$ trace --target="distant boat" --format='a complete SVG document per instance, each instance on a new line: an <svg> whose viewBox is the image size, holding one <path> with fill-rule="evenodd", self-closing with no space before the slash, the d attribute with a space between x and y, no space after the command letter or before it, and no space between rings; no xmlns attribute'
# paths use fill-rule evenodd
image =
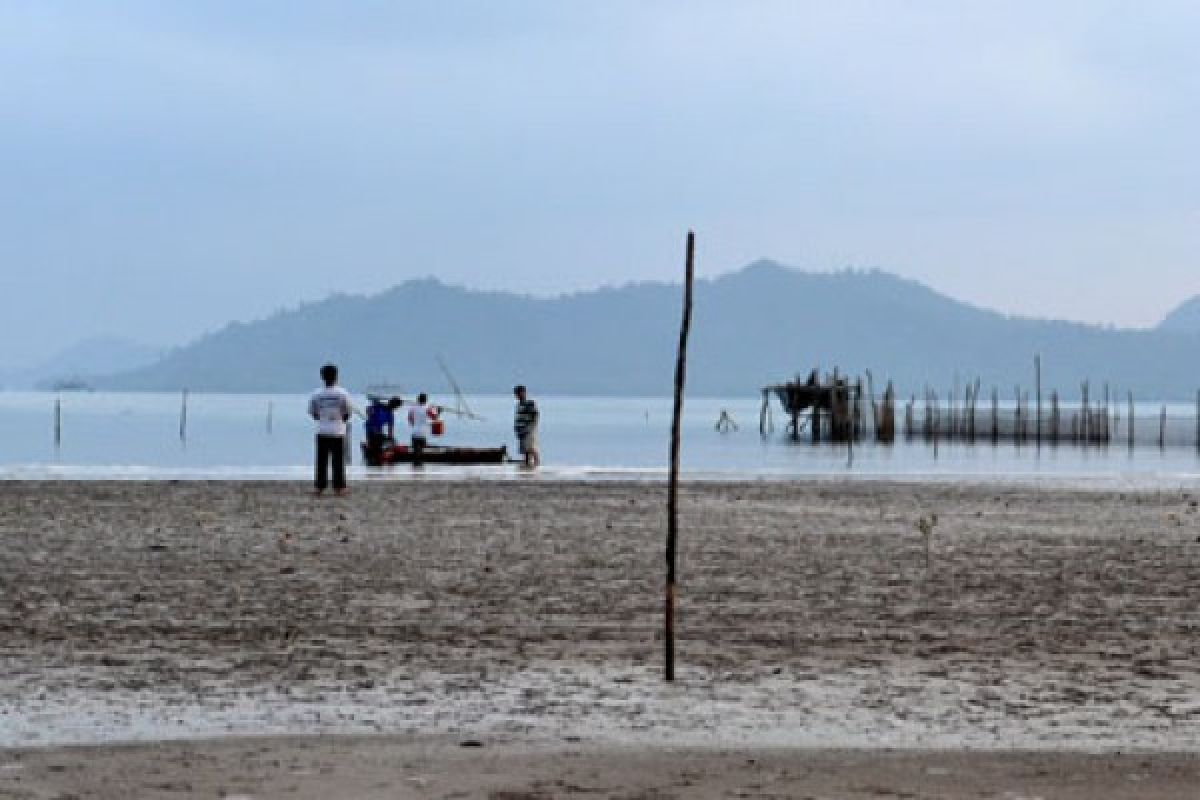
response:
<svg viewBox="0 0 1200 800"><path fill-rule="evenodd" d="M73 378L57 379L50 384L50 391L59 391L93 392L94 388L82 378Z"/></svg>

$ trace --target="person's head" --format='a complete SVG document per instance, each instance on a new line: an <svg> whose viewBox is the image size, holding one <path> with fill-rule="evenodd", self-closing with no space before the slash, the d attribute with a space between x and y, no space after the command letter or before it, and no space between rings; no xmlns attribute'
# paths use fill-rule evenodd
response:
<svg viewBox="0 0 1200 800"><path fill-rule="evenodd" d="M513 390L514 395L518 400L523 401L526 399L527 391L525 385L516 385Z"/></svg>
<svg viewBox="0 0 1200 800"><path fill-rule="evenodd" d="M403 400L399 397L393 397L389 399L387 404L389 409L395 410L403 405Z"/></svg>
<svg viewBox="0 0 1200 800"><path fill-rule="evenodd" d="M417 400L418 404L422 404L423 405L427 403L428 399L427 394L422 392L418 395Z"/></svg>
<svg viewBox="0 0 1200 800"><path fill-rule="evenodd" d="M322 380L325 382L326 386L332 386L337 382L338 376L338 370L336 366L332 364L326 364L321 368L320 373Z"/></svg>

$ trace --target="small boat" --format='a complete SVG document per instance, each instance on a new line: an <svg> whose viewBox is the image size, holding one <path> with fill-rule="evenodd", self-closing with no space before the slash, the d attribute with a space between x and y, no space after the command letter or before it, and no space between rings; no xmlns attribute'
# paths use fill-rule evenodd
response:
<svg viewBox="0 0 1200 800"><path fill-rule="evenodd" d="M423 451L421 461L427 464L454 464L458 465L501 464L509 460L506 446L485 448L469 447L427 446ZM390 464L413 464L415 459L413 450L407 444L394 444L383 447L377 455L369 451L365 443L362 443L363 462L368 466L382 466Z"/></svg>

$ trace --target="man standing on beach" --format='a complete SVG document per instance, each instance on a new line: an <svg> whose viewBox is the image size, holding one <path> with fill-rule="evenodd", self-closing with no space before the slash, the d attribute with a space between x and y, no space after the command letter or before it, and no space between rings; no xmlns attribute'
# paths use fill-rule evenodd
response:
<svg viewBox="0 0 1200 800"><path fill-rule="evenodd" d="M519 385L514 388L514 394L517 401L514 422L514 430L518 443L518 450L524 458L524 465L528 468L534 468L540 465L540 455L537 436L539 413L536 403L527 397L527 388L523 385Z"/></svg>
<svg viewBox="0 0 1200 800"><path fill-rule="evenodd" d="M351 414L350 398L346 390L337 385L338 371L335 365L327 364L319 371L325 386L312 394L309 404L309 414L317 423L316 447L315 494L321 494L328 485L329 466L332 461L332 475L333 488L338 495L347 492L345 474L345 446L346 424Z"/></svg>

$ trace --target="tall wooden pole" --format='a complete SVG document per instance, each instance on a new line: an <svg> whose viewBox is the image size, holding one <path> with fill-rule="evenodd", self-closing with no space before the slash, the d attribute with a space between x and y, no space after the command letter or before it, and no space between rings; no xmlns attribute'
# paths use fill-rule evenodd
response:
<svg viewBox="0 0 1200 800"><path fill-rule="evenodd" d="M675 652L674 619L676 600L677 493L680 445L680 434L683 397L686 374L686 352L691 320L694 265L694 232L687 233L683 311L675 371L673 415L670 448L670 458L668 488L666 563L667 571L665 593L664 641L665 650L664 677L666 681L674 681L674 658Z"/></svg>
<svg viewBox="0 0 1200 800"><path fill-rule="evenodd" d="M62 437L62 414L61 395L56 395L54 413L54 443L56 449L60 448ZM1200 403L1200 395L1198 395L1198 403ZM1200 420L1197 424L1200 425Z"/></svg>

